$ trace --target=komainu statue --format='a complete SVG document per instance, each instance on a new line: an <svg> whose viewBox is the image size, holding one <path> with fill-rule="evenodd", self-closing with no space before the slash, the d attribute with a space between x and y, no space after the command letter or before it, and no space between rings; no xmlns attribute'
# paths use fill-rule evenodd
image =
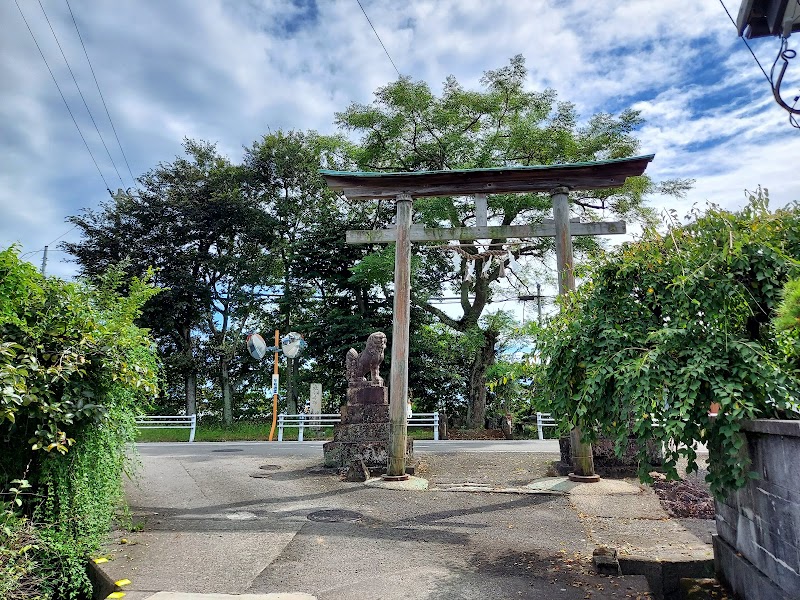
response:
<svg viewBox="0 0 800 600"><path fill-rule="evenodd" d="M349 384L357 384L366 381L366 374L370 373L372 385L379 386L383 386L383 380L379 374L379 367L384 358L384 353L387 343L387 339L385 334L381 332L374 332L369 337L367 341L365 350L359 354L355 349L349 349L346 356L346 375Z"/></svg>

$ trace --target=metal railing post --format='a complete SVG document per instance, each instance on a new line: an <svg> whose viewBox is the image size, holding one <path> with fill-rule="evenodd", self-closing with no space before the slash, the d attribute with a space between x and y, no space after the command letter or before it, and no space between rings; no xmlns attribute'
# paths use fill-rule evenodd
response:
<svg viewBox="0 0 800 600"><path fill-rule="evenodd" d="M542 414L541 412L537 412L537 421L538 437L539 441L544 439L543 428Z"/></svg>
<svg viewBox="0 0 800 600"><path fill-rule="evenodd" d="M301 442L303 441L304 431L304 426L305 416L303 413L299 413L299 422L298 441Z"/></svg>
<svg viewBox="0 0 800 600"><path fill-rule="evenodd" d="M439 441L439 415L438 411L435 411L433 417L434 437L434 441Z"/></svg>
<svg viewBox="0 0 800 600"><path fill-rule="evenodd" d="M284 424L284 416L285 415L282 414L278 415L278 442L282 442L283 440Z"/></svg>
<svg viewBox="0 0 800 600"><path fill-rule="evenodd" d="M189 442L193 442L195 438L196 426L196 414L192 414L191 417L191 426Z"/></svg>

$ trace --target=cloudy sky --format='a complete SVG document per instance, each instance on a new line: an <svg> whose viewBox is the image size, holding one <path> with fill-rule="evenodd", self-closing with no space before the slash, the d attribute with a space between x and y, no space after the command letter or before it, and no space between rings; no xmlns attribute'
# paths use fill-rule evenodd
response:
<svg viewBox="0 0 800 600"><path fill-rule="evenodd" d="M77 239L64 218L109 197L106 188L133 187L133 178L180 153L184 136L213 141L235 161L242 156L242 148L272 129L296 129L335 133L334 114L352 102L370 103L374 90L398 76L355 0L69 0L6 0L0 8L0 248L17 242L28 260L40 265L44 245L50 244L48 273L69 277L75 270L56 249L57 241ZM714 202L731 208L743 205L745 188L769 187L773 207L800 199L797 159L800 149L800 131L789 126L787 114L775 104L764 76L738 36L719 0L361 0L364 8L401 73L429 83L436 91L451 73L466 87L478 88L481 72L503 66L517 53L526 56L530 89L556 88L561 99L573 101L585 118L598 111L617 112L630 106L639 109L648 122L639 130L643 152L657 155L647 172L656 178L680 177L697 179L688 199L672 206L683 215L693 203ZM754 41L755 53L768 72L778 48L777 39ZM54 30L109 151L103 147L49 26ZM788 69L784 96L792 99L800 83L800 59ZM115 137L73 22L70 5L120 142ZM96 167L37 48L38 43L97 163ZM735 18L740 0L723 0ZM666 206L663 199L652 198L653 205Z"/></svg>

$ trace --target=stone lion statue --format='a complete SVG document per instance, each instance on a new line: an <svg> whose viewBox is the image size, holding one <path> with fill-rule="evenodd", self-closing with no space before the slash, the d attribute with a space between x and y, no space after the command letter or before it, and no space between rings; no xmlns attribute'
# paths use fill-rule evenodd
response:
<svg viewBox="0 0 800 600"><path fill-rule="evenodd" d="M367 341L365 350L359 354L355 349L349 349L346 356L346 374L348 382L362 382L366 381L366 374L370 372L372 384L378 386L383 386L383 380L379 374L379 367L384 358L384 353L387 343L387 339L385 334L381 332L374 332L369 337Z"/></svg>

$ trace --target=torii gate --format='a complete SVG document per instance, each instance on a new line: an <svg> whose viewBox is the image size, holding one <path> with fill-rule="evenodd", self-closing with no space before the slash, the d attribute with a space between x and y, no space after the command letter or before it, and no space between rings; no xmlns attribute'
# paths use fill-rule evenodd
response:
<svg viewBox="0 0 800 600"><path fill-rule="evenodd" d="M321 171L331 189L343 192L349 200L364 200L394 198L396 205L396 227L392 229L347 231L347 243L355 244L396 242L390 392L390 449L386 479L405 479L405 453L407 438L406 406L408 389L411 242L544 237L555 237L559 295L575 289L571 235L604 235L625 233L625 222L570 223L568 196L569 190L587 190L622 186L628 177L642 175L654 154L623 159L556 165L400 173ZM553 202L553 224L534 225L488 226L486 194L549 192ZM476 195L476 227L426 228L412 225L412 197ZM569 477L576 481L591 482L599 479L594 472L591 445L583 443L580 427L571 432L573 471Z"/></svg>

